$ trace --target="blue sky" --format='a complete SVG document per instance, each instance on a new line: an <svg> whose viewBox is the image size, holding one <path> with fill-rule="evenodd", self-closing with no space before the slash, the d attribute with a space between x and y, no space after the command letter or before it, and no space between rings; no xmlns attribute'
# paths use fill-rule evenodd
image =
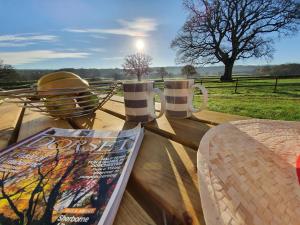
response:
<svg viewBox="0 0 300 225"><path fill-rule="evenodd" d="M136 41L140 39L145 43L145 52L153 57L153 66L170 66L175 65L175 52L170 47L170 43L186 19L186 13L180 0L112 0L108 1L100 0L28 0L24 1L16 0L0 0L1 13L0 18L1 23L0 38L0 58L6 63L11 64L17 68L47 68L52 69L69 67L80 68L110 68L121 67L124 56L136 52ZM253 59L236 63L238 64L265 64L300 63L300 36L299 32L296 36L275 41L275 50L274 59L269 62Z"/></svg>

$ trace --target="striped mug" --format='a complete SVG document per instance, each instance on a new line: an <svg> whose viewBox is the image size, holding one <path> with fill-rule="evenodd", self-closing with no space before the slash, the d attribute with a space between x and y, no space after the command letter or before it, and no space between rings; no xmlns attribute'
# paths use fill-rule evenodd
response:
<svg viewBox="0 0 300 225"><path fill-rule="evenodd" d="M157 88L154 88L154 81L148 81L134 82L124 82L123 85L124 95L125 109L126 119L127 121L142 122L149 122L155 119L160 117L164 114L165 110L165 98L161 90ZM158 115L155 114L155 103L154 98L155 94L159 95L161 103L161 109Z"/></svg>
<svg viewBox="0 0 300 225"><path fill-rule="evenodd" d="M186 79L182 80L164 80L164 92L166 100L166 116L176 118L187 118L191 116L193 112L198 112L202 110L206 107L208 99L208 94L207 90L204 86L199 84L194 84L194 79ZM203 103L199 109L195 109L193 106L193 99L195 87L196 88L200 89L203 95Z"/></svg>

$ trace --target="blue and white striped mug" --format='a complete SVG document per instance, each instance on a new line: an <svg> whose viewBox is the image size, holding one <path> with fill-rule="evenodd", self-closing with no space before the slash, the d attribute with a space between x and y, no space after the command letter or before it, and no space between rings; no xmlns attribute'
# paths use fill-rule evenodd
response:
<svg viewBox="0 0 300 225"><path fill-rule="evenodd" d="M128 81L123 83L124 97L125 109L126 119L127 121L142 122L149 122L155 119L160 117L164 114L165 110L165 98L161 90L157 88L154 88L154 81L139 81L141 82L133 81ZM156 115L155 110L155 102L154 100L155 94L159 95L161 103L161 109L158 115Z"/></svg>
<svg viewBox="0 0 300 225"><path fill-rule="evenodd" d="M207 90L204 86L199 84L194 84L194 79L186 79L182 80L164 80L164 93L166 100L166 116L174 118L186 118L191 117L192 113L198 112L202 110L206 107L208 100L208 94ZM196 88L200 89L203 95L203 102L200 108L196 109L193 107L193 103L194 91Z"/></svg>

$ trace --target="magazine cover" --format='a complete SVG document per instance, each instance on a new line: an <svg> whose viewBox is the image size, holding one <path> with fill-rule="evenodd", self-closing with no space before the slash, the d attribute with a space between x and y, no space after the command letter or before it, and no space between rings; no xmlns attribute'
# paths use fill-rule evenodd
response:
<svg viewBox="0 0 300 225"><path fill-rule="evenodd" d="M50 128L35 135L3 151L0 156L0 225L22 225L41 225L54 224L63 225L76 224L94 225L107 223L107 217L112 214L111 210L119 203L124 190L118 193L121 186L125 187L134 162L130 163L135 158L143 136L143 129L139 126L130 130L115 132ZM112 223L113 219L111 215L108 223Z"/></svg>

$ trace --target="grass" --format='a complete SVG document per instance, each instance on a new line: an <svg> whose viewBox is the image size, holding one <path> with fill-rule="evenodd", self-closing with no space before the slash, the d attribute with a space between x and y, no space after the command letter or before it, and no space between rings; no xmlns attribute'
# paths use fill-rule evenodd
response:
<svg viewBox="0 0 300 225"><path fill-rule="evenodd" d="M264 119L287 120L300 120L300 100L286 99L276 98L269 96L262 97L244 96L233 97L227 96L210 96L208 107L209 110L228 113L233 114L258 118ZM199 97L200 96L196 96L196 101L195 105L200 105Z"/></svg>
<svg viewBox="0 0 300 225"><path fill-rule="evenodd" d="M275 81L274 79L255 80L240 80L239 85L248 87L238 87L236 94L235 91L235 82L224 83L220 82L216 79L214 80L204 81L203 85L208 88L209 96L208 110L227 113L263 119L285 120L296 121L300 121L300 78L294 79L279 79L276 93L273 92ZM194 102L195 108L199 106L202 100L200 95L196 94L194 98ZM155 86L162 88L164 84L160 83ZM259 86L257 85L271 85L273 86ZM256 85L258 86L256 88L251 86ZM290 86L283 86L288 85Z"/></svg>
<svg viewBox="0 0 300 225"><path fill-rule="evenodd" d="M216 88L210 89L211 86L222 86L222 83L202 83L208 88L210 97L208 107L209 110L228 113L245 116L264 119L285 120L300 121L300 79L283 79L278 81L278 85L276 93L274 93L274 86L266 87L238 87L236 94L233 88ZM274 84L275 80L251 80L249 81L243 81L239 82L239 85L267 85ZM197 94L194 99L194 105L199 106L202 98ZM235 86L235 82L234 83L226 84L226 86ZM282 86L288 84L291 86Z"/></svg>

